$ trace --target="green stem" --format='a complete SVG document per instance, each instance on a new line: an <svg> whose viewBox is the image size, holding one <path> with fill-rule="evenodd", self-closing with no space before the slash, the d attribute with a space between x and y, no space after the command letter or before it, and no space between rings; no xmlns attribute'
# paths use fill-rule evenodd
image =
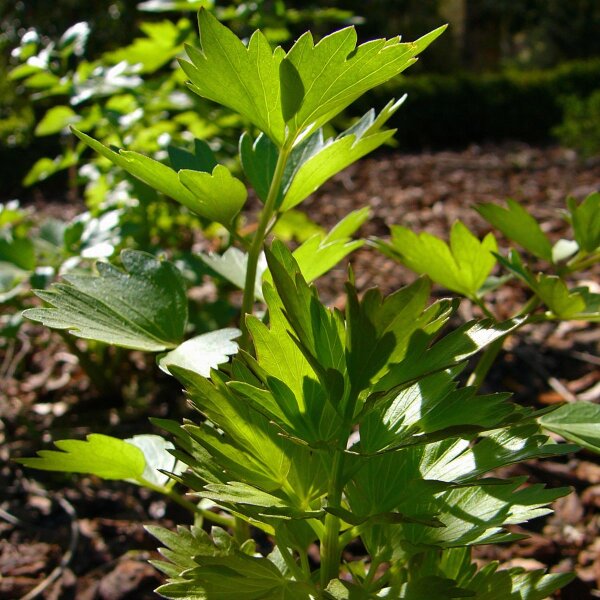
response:
<svg viewBox="0 0 600 600"><path fill-rule="evenodd" d="M275 211L275 207L283 178L284 170L293 144L289 143L283 146L279 154L273 177L264 207L261 212L259 223L249 251L242 304L240 325L242 332L240 343L241 348L248 350L250 341L248 331L245 320L245 316L252 313L255 297L254 291L255 287L258 260L263 247L268 228Z"/></svg>
<svg viewBox="0 0 600 600"><path fill-rule="evenodd" d="M198 515L212 522L225 528L229 528L233 526L234 522L232 518L201 508L196 504L186 499L171 488L164 486L157 486L142 478L139 480L139 484L156 492L166 496L187 510L192 514Z"/></svg>
<svg viewBox="0 0 600 600"><path fill-rule="evenodd" d="M305 575L296 562L292 554L287 547L283 546L279 546L280 552L287 566L290 570L294 577L298 581L302 581L306 580Z"/></svg>
<svg viewBox="0 0 600 600"><path fill-rule="evenodd" d="M490 370L502 348L508 335L504 335L490 344L483 353L481 358L467 381L467 385L474 387L476 391L481 387ZM530 315L540 304L540 300L538 296L534 295L527 302L512 318L518 318ZM532 322L529 318L518 327L521 327L527 323Z"/></svg>
<svg viewBox="0 0 600 600"><path fill-rule="evenodd" d="M363 585L368 591L372 591L371 588L373 584L377 569L378 569L382 561L377 557L373 557L369 566L369 570L364 580Z"/></svg>
<svg viewBox="0 0 600 600"><path fill-rule="evenodd" d="M340 519L334 515L328 513L325 518L325 529L324 536L321 541L320 552L321 557L320 580L322 589L325 589L329 582L339 575L339 568L341 549L339 543ZM341 482L343 470L344 454L342 450L337 450L334 457L332 467L332 477L327 498L327 505L334 507L339 507L341 503L342 493L342 484Z"/></svg>
<svg viewBox="0 0 600 600"><path fill-rule="evenodd" d="M506 336L502 336L490 344L485 350L475 368L471 374L466 384L475 388L475 390L479 390L503 346Z"/></svg>

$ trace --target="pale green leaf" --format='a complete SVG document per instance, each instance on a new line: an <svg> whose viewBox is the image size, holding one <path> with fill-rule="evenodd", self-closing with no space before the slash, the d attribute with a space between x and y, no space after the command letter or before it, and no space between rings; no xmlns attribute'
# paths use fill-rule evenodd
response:
<svg viewBox="0 0 600 600"><path fill-rule="evenodd" d="M161 471L163 471L179 474L185 469L184 463L179 463L169 451L174 449L174 445L160 436L148 434L134 436L126 439L124 441L140 449L144 455L145 463L144 471L141 477L144 481L159 487L165 486L172 479Z"/></svg>
<svg viewBox="0 0 600 600"><path fill-rule="evenodd" d="M280 211L286 211L300 203L331 177L392 138L395 130L380 131L384 124L396 111L402 102L403 98L399 102L390 101L378 116L372 109L353 126L336 137L324 141L321 129L299 147L290 160L290 165L285 173L283 191L280 201Z"/></svg>
<svg viewBox="0 0 600 600"><path fill-rule="evenodd" d="M284 117L293 134L304 130L313 131L328 121L367 91L394 77L415 62L417 55L446 28L440 28L414 43L401 43L399 38L373 40L357 46L357 35L354 27L348 27L325 37L315 45L311 33L306 33L298 39L281 64L281 88Z"/></svg>
<svg viewBox="0 0 600 600"><path fill-rule="evenodd" d="M571 257L579 250L579 246L577 242L573 240L560 239L553 245L552 250L552 262L557 263L566 260Z"/></svg>
<svg viewBox="0 0 600 600"><path fill-rule="evenodd" d="M586 306L585 299L576 290L570 291L564 282L560 277L549 275L539 274L536 280L534 290L550 310L558 317L562 319L570 319L577 318L581 313L585 312Z"/></svg>
<svg viewBox="0 0 600 600"><path fill-rule="evenodd" d="M212 369L223 363L228 361L229 357L238 351L238 344L232 340L241 335L241 331L234 328L227 328L209 332L187 340L176 348L160 358L158 364L163 371L169 373L169 366L176 366L199 374L205 377L209 376Z"/></svg>
<svg viewBox="0 0 600 600"><path fill-rule="evenodd" d="M248 258L247 254L241 250L232 246L225 251L222 255L199 253L198 256L212 269L227 280L234 284L240 289L244 289ZM261 254L257 266L257 273L254 292L256 299L263 300L262 287L262 279L267 266L264 254Z"/></svg>
<svg viewBox="0 0 600 600"><path fill-rule="evenodd" d="M194 171L183 171L186 183L193 187L193 191L184 185L174 170L159 162L136 152L121 150L117 153L80 131L73 130L78 137L100 154L138 179L162 193L174 199L194 212L210 220L224 219L224 224L230 224L231 220L239 211L246 198L246 190L242 183L231 175L225 167L217 165L211 175Z"/></svg>
<svg viewBox="0 0 600 600"><path fill-rule="evenodd" d="M89 434L86 441L72 440L62 440L55 442L55 446L61 451L44 450L38 451L38 457L17 459L22 465L42 470L83 473L91 474L105 479L118 480L138 480L143 476L146 466L146 462L142 450L135 445L113 437L100 434Z"/></svg>
<svg viewBox="0 0 600 600"><path fill-rule="evenodd" d="M129 348L151 351L160 351L175 347L181 342L187 318L187 299L183 280L177 268L167 261L162 261L147 253L133 250L124 250L121 255L125 272L108 263L97 262L98 275L87 274L63 276L66 283L55 283L51 289L36 292L39 297L50 304L53 308L35 308L26 310L23 315L52 328L69 330L75 336Z"/></svg>
<svg viewBox="0 0 600 600"><path fill-rule="evenodd" d="M534 218L519 204L513 200L507 199L507 209L491 203L479 205L476 209L489 223L498 229L509 239L517 243L534 255L552 263L552 245Z"/></svg>
<svg viewBox="0 0 600 600"><path fill-rule="evenodd" d="M546 429L562 436L567 439L600 454L600 405L589 402L579 401L570 404L566 404L538 419L541 425Z"/></svg>
<svg viewBox="0 0 600 600"><path fill-rule="evenodd" d="M243 183L232 175L227 168L218 164L213 170L211 174L194 170L183 170L179 172L179 181L194 194L196 201L195 211L210 220L218 222L227 226L232 226L235 218L243 206L247 198L247 190Z"/></svg>
<svg viewBox="0 0 600 600"><path fill-rule="evenodd" d="M271 138L278 146L283 143L285 126L282 114L280 95L279 67L285 53L280 49L273 52L265 36L260 31L256 31L249 40L247 48L228 28L223 25L209 12L202 8L198 15L201 49L190 46L185 47L191 62L181 61L181 65L191 82L191 88L195 93L232 109L248 119Z"/></svg>
<svg viewBox="0 0 600 600"><path fill-rule="evenodd" d="M480 242L460 221L456 221L451 228L450 245L430 234L424 233L417 235L405 227L392 226L392 239L389 247L397 253L402 263L418 273L428 275L432 280L449 289L474 299L490 274L496 262L493 252L497 252L497 244L493 235L489 234Z"/></svg>

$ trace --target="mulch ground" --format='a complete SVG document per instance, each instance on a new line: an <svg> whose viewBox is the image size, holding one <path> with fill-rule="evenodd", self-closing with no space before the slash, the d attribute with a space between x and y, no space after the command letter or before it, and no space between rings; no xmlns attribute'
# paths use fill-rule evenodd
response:
<svg viewBox="0 0 600 600"><path fill-rule="evenodd" d="M144 531L144 524L159 523L166 526L187 522L188 516L155 495L138 488L81 477L74 480L63 475L21 470L10 458L27 455L61 437L81 437L90 430L124 437L150 431L147 415L177 418L187 412L179 388L171 379L155 375L154 368L140 353L109 356L121 366L128 381L125 403L98 396L72 354L59 337L32 324L25 326L18 339L0 349L0 599L142 600L158 597L152 591L162 580L147 560L156 556L154 540ZM568 194L580 199L600 188L600 160L580 161L573 153L559 148L536 149L521 144L498 147L475 147L459 152L384 155L358 163L327 184L323 191L302 206L315 221L329 228L354 208L371 205L373 216L360 232L365 236L386 236L390 224L401 224L445 237L455 219L460 219L481 235L489 229L472 207L475 203L513 198L526 204L554 240L567 232L560 211ZM575 456L511 467L503 475L522 474L551 486L570 486L575 492L557 502L553 515L528 524L528 539L508 546L483 546L476 551L477 561L493 560L527 568L548 567L552 572L576 571L577 579L556 597L575 600L600 597L600 458L583 451ZM539 407L577 398L600 402L600 329L576 323L548 324L523 333L508 346L488 378L489 389L512 391L516 401ZM413 275L392 261L366 247L353 254L352 263L360 290L376 285L389 292L414 279ZM346 268L343 264L318 284L323 297L332 304L341 305ZM493 304L499 315L508 316L524 299L521 288L511 285L495 296ZM42 201L35 208L48 214L61 214L65 206ZM461 317L470 318L470 308L461 307ZM592 274L593 284L598 285L598 272Z"/></svg>

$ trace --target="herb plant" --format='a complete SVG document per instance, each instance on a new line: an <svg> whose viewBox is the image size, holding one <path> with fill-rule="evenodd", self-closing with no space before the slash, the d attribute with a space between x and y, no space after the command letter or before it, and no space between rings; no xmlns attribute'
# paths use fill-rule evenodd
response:
<svg viewBox="0 0 600 600"><path fill-rule="evenodd" d="M280 240L266 241L278 221L334 174L386 142L395 133L384 125L401 103L392 101L377 115L373 110L339 136L327 138L322 128L359 96L408 68L443 27L410 44L396 38L357 45L354 28L340 30L315 44L307 32L287 51L272 48L259 30L246 45L205 10L199 11L200 47L187 47L188 60L181 63L193 92L240 113L253 126L239 141L242 170L262 204L255 231L247 235L238 223L247 199L246 185L201 145L177 171L137 152L111 149L78 130L78 138L135 177L205 218L219 223L231 234L232 246L220 256L203 257L216 273L244 289L239 327L213 331L184 341L188 308L180 273L171 263L136 249L122 252L123 270L99 262L96 275L72 276L40 295L51 307L28 310L26 316L78 336L156 353L159 367L180 380L197 415L181 424L167 419L153 421L172 436L174 445L154 435L123 440L91 434L86 441L65 440L20 463L42 469L92 473L108 479L124 479L167 495L193 512L196 523L173 530L148 528L161 541L164 560L156 563L168 579L157 591L166 598L207 599L404 599L457 598L542 600L570 580L571 575L498 568L496 562L479 569L471 560L471 546L518 539L505 528L550 512L548 504L569 491L528 484L524 478L499 479L489 476L495 469L515 462L574 451L576 446L551 442L541 429L540 413L510 403L507 393L478 394L477 373L473 385L462 383L468 359L485 349L484 357L529 318L520 314L504 322L488 315L447 332L446 325L459 304L454 298L430 302L430 281L425 276L385 298L374 288L359 296L350 270L345 311L325 307L311 282L363 243L350 238L369 214L365 209L350 214L327 234L317 233L292 252ZM423 272L476 301L494 261L492 237L480 243L459 224L452 237L453 268L439 270L434 253L422 249ZM344 550L358 540L365 550L350 556ZM186 498L177 489L192 490Z"/></svg>

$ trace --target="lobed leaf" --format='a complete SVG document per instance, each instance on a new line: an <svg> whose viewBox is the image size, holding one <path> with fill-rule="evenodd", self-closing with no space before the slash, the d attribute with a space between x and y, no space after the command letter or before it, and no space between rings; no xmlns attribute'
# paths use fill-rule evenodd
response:
<svg viewBox="0 0 600 600"><path fill-rule="evenodd" d="M401 43L399 38L373 40L357 46L357 35L354 27L348 27L325 37L315 45L310 32L301 36L287 54L281 64L281 102L285 121L291 132L314 131L336 115L367 91L396 76L416 61L416 56L444 31L445 27L441 27L413 43Z"/></svg>
<svg viewBox="0 0 600 600"><path fill-rule="evenodd" d="M98 275L64 275L65 283L54 284L51 289L35 292L41 299L51 304L52 308L35 308L24 311L24 316L52 328L69 330L75 336L124 347L155 352L175 347L181 342L187 319L187 299L183 279L175 266L167 261L162 261L147 253L133 250L124 250L121 255L125 273L109 263L97 262Z"/></svg>
<svg viewBox="0 0 600 600"><path fill-rule="evenodd" d="M139 481L143 475L146 468L146 462L143 451L135 445L113 437L100 434L89 434L85 441L73 440L62 440L55 442L55 446L61 451L44 450L38 451L38 457L17 459L17 461L25 466L43 470L82 473L92 474L105 479L116 480L130 480Z"/></svg>
<svg viewBox="0 0 600 600"><path fill-rule="evenodd" d="M232 109L245 117L265 133L279 146L283 143L285 126L281 106L279 75L279 67L285 53L279 48L273 51L263 33L257 30L251 37L246 48L236 35L218 21L208 10L201 8L198 17L201 47L185 46L190 62L181 60L180 64L191 82L190 88L199 95Z"/></svg>
<svg viewBox="0 0 600 600"><path fill-rule="evenodd" d="M589 402L579 401L572 403L566 404L538 419L539 423L546 429L562 436L566 439L582 446L594 452L600 453L600 405Z"/></svg>
<svg viewBox="0 0 600 600"><path fill-rule="evenodd" d="M491 272L496 262L493 253L497 251L497 243L491 232L481 242L458 220L453 225L451 230L450 245L430 234L424 233L417 235L410 230L400 226L392 226L392 239L388 247L397 253L401 262L417 273L428 275L432 280L448 289L472 298L476 298Z"/></svg>
<svg viewBox="0 0 600 600"><path fill-rule="evenodd" d="M172 198L204 218L217 221L229 227L245 201L248 194L243 183L231 175L227 168L221 165L215 166L211 174L190 170L182 170L179 175L174 170L155 160L133 151L121 150L117 153L82 132L73 129L74 134L100 154L138 179L162 193Z"/></svg>
<svg viewBox="0 0 600 600"><path fill-rule="evenodd" d="M501 231L509 239L517 243L534 255L552 263L552 245L534 218L519 204L513 200L507 199L507 209L491 203L479 205L476 209L489 223Z"/></svg>

